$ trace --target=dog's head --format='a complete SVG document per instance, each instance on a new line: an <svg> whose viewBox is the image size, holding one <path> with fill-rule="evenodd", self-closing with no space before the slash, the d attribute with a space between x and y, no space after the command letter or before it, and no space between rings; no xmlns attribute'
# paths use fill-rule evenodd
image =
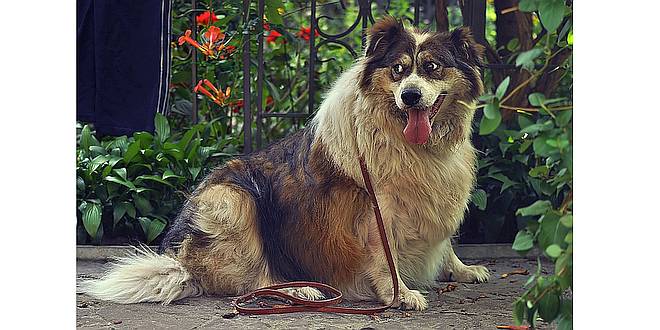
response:
<svg viewBox="0 0 660 330"><path fill-rule="evenodd" d="M474 102L483 91L483 84L481 80L482 57L484 48L476 42L468 28L459 28L451 32L433 33L404 28L401 21L391 17L386 17L373 25L368 33L363 72L360 80L360 87L363 93L376 97L387 108L388 120L396 121L402 130L405 140L411 144L433 144L444 137L455 140L464 139L469 132L474 110L460 104L459 100L468 104Z"/></svg>

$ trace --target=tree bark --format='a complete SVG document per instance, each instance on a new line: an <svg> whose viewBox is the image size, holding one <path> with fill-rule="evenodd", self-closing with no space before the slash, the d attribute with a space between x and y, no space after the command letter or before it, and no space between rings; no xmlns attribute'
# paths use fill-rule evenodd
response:
<svg viewBox="0 0 660 330"><path fill-rule="evenodd" d="M449 23L448 18L447 5L446 0L436 0L435 4L435 8L436 26L438 32L445 32L449 30Z"/></svg>

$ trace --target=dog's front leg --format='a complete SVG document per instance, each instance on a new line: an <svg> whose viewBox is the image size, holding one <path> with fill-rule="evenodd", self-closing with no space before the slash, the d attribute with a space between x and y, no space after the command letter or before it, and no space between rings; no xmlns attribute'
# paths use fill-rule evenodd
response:
<svg viewBox="0 0 660 330"><path fill-rule="evenodd" d="M375 219L371 220L369 228L368 239L369 263L366 268L366 274L369 281L379 300L385 304L389 304L394 296L391 275ZM398 256L396 245L396 238L393 234L391 221L385 221L385 230L389 241L393 259L396 268L399 287L399 301L394 306L404 309L423 310L427 308L428 304L425 297L417 290L410 290L404 283L399 275Z"/></svg>

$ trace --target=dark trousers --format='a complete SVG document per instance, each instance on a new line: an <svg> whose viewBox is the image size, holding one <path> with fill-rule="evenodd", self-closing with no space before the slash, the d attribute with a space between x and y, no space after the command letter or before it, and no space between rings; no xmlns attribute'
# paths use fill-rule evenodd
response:
<svg viewBox="0 0 660 330"><path fill-rule="evenodd" d="M89 123L93 123L99 135L129 135L136 131L153 131L155 112L165 113L167 108L170 67L171 0L77 0L77 120Z"/></svg>

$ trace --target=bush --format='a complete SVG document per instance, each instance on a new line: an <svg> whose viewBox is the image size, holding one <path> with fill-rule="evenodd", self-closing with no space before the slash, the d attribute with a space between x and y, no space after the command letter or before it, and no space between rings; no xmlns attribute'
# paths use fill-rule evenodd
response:
<svg viewBox="0 0 660 330"><path fill-rule="evenodd" d="M156 130L154 135L147 132L137 132L131 137L106 138L99 142L89 125L78 126L78 143L76 167L77 176L78 244L109 242L110 238L127 238L152 243L162 233L168 222L176 216L187 192L210 167L237 153L238 140L224 135L226 128L217 121L208 122L195 125L182 132L172 134L167 119L158 113L155 118Z"/></svg>

